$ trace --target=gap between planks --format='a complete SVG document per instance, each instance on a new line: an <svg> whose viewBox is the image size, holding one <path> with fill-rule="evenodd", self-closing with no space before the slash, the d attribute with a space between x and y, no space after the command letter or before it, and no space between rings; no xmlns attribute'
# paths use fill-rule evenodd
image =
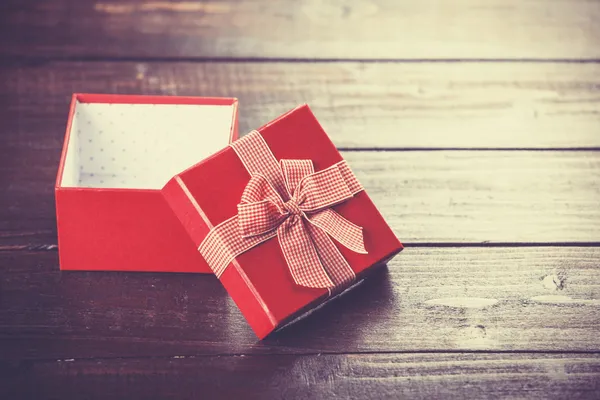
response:
<svg viewBox="0 0 600 400"><path fill-rule="evenodd" d="M600 247L600 242L498 242L476 243L463 242L449 243L440 242L434 243L420 243L402 242L404 248L512 248L535 247ZM22 245L18 244L12 245L0 245L0 252L54 252L58 251L58 245L56 244L28 244Z"/></svg>
<svg viewBox="0 0 600 400"><path fill-rule="evenodd" d="M36 56L16 54L7 56L0 60L0 65L38 65L43 63L60 62L93 63L99 62L122 63L195 63L246 63L250 64L271 63L312 63L316 64L355 63L363 64L378 63L427 64L431 63L440 64L487 64L491 63L498 64L541 64L548 63L571 64L579 64L600 63L600 58L581 58L577 59L557 58L457 58L453 59L424 58L418 59L400 58L290 58L248 57L244 58L228 57L178 57L174 58L155 56L130 57L126 56L121 57L99 56L64 56L58 55Z"/></svg>
<svg viewBox="0 0 600 400"><path fill-rule="evenodd" d="M588 356L600 355L600 349L596 350L584 350L580 351L568 350L463 350L449 350L444 349L440 350L414 350L366 351L318 351L289 353L283 352L254 353L250 352L243 352L203 353L192 353L183 355L173 354L165 354L141 356L106 356L92 357L62 358L41 358L18 360L10 360L6 362L7 364L25 361L37 363L107 361L148 360L191 359L203 359L218 357L270 357L293 356L305 357L306 356L354 356L403 355L457 354L466 355L559 355L567 356L590 355Z"/></svg>

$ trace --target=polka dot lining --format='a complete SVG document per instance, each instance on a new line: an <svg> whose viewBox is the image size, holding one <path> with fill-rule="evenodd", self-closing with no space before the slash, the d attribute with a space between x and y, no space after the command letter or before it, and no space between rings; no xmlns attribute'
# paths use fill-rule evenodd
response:
<svg viewBox="0 0 600 400"><path fill-rule="evenodd" d="M160 189L173 176L227 145L233 120L234 107L225 105L178 105L77 103L73 119L62 181L63 187L134 188Z"/></svg>

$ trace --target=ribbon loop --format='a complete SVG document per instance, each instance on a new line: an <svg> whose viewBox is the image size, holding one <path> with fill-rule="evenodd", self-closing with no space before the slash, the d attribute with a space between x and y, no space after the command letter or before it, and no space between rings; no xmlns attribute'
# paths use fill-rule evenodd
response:
<svg viewBox="0 0 600 400"><path fill-rule="evenodd" d="M272 185L261 175L254 175L248 183L242 195L241 201L238 205L238 219L241 236L246 237L263 234L276 228L281 222L285 218L286 214L283 201Z"/></svg>
<svg viewBox="0 0 600 400"><path fill-rule="evenodd" d="M338 163L333 166L318 172L303 177L296 189L296 195L303 211L310 212L315 212L322 209L331 207L352 198L353 194L341 173L338 167Z"/></svg>

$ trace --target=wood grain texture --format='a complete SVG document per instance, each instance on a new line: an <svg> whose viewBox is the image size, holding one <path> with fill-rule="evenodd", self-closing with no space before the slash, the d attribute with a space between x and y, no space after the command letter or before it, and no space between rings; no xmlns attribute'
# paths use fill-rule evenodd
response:
<svg viewBox="0 0 600 400"><path fill-rule="evenodd" d="M34 1L11 0L3 2L3 20L0 35L3 54L31 56L158 57L236 58L359 59L575 59L600 57L600 24L600 8L595 0L532 0L525 3L519 0L489 0L483 5L479 0L462 0L449 3L442 0L411 1L407 0L337 0L324 3L317 0L301 0L283 4L269 0L204 2L182 1L92 1L70 0Z"/></svg>
<svg viewBox="0 0 600 400"><path fill-rule="evenodd" d="M0 252L0 279L2 298L0 305L0 353L5 360L39 359L61 359L239 354L298 354L469 350L474 351L599 351L598 327L600 323L600 248L542 248L408 248L391 262L388 268L306 318L259 343L218 281L212 276L177 274L86 272L59 272L55 252Z"/></svg>
<svg viewBox="0 0 600 400"><path fill-rule="evenodd" d="M505 242L597 242L600 234L597 230L600 225L600 152L494 152L449 151L445 152L347 152L343 153L359 179L398 236L409 243L469 242L474 243Z"/></svg>
<svg viewBox="0 0 600 400"><path fill-rule="evenodd" d="M119 93L238 97L240 101L240 131L248 133L302 103L310 105L336 145L342 148L563 148L600 147L600 64L548 63L209 63L111 62L52 62L39 64L8 64L0 67L0 82L4 82L4 106L0 111L4 143L24 153L28 146L46 151L38 157L60 150L70 98L73 92Z"/></svg>
<svg viewBox="0 0 600 400"><path fill-rule="evenodd" d="M457 0L352 0L275 2L271 1L3 0L0 11L0 398L319 398L481 398L584 399L600 397L600 26L600 3L595 0ZM125 93L240 97L242 133L257 127L301 103L309 103L400 238L413 245L368 280L301 321L259 343L217 279L207 275L58 271L53 186L70 98L73 92Z"/></svg>
<svg viewBox="0 0 600 400"><path fill-rule="evenodd" d="M577 242L597 243L600 238L600 153L579 151L566 152L492 151L471 152L467 151L405 152L346 152L342 153L377 206L399 238L408 243L450 243ZM0 187L4 195L0 209L0 247L13 250L21 246L56 245L56 235L53 185L59 154L32 146L24 152L6 151L0 163Z"/></svg>
<svg viewBox="0 0 600 400"><path fill-rule="evenodd" d="M575 354L485 354L443 353L439 354L401 354L278 356L180 357L141 359L95 360L54 360L46 362L22 363L10 369L1 364L5 386L0 392L5 394L4 398L58 398L73 397L91 399L101 398L122 399L206 398L283 399L367 398L388 399L408 398L415 399L481 399L519 398L538 399L595 399L600 391L600 359L597 355Z"/></svg>

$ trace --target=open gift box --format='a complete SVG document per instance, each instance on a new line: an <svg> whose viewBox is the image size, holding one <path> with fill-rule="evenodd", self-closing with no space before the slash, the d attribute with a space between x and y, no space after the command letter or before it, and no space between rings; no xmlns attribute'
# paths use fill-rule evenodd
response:
<svg viewBox="0 0 600 400"><path fill-rule="evenodd" d="M237 103L235 99L93 95L74 95L56 185L56 204L61 269L185 272L213 272L220 280L258 337L262 338L358 283L370 272L402 250L402 246L308 107L301 106L242 138L237 139Z"/></svg>
<svg viewBox="0 0 600 400"><path fill-rule="evenodd" d="M357 283L377 266L381 265L402 250L402 246L308 107L304 105L291 111L175 176L164 187L163 194L201 254L227 290L258 337L262 338Z"/></svg>
<svg viewBox="0 0 600 400"><path fill-rule="evenodd" d="M55 189L60 266L64 270L106 270L184 272L211 272L195 245L162 194L161 189L172 176L201 159L212 154L237 138L237 99L229 98L73 94L63 149Z"/></svg>

